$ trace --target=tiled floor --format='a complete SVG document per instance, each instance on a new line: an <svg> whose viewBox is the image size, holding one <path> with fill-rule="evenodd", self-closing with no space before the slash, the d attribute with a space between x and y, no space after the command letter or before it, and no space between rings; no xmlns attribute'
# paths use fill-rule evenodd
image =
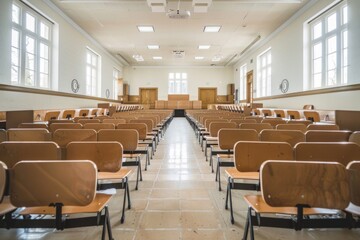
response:
<svg viewBox="0 0 360 240"><path fill-rule="evenodd" d="M140 182L139 190L135 192L135 173L131 177L130 182L132 209L126 211L125 224L120 224L120 215L122 204L122 191L118 191L117 195L113 198L109 207L114 238L124 240L144 239L148 240L197 239L201 240L212 239L241 239L246 216L247 207L241 196L251 193L244 191L234 191L235 225L230 224L229 211L224 209L225 191L219 192L209 166L190 126L184 118L174 118L164 138L160 143L154 158L147 171L143 171L143 182ZM360 239L360 230L335 229L305 230L299 231L269 228L255 228L255 236L257 240L268 239L337 239ZM101 227L93 227L89 228L67 229L63 231L56 231L47 229L11 230L0 230L0 239L100 239ZM225 178L223 173L223 188L225 190Z"/></svg>

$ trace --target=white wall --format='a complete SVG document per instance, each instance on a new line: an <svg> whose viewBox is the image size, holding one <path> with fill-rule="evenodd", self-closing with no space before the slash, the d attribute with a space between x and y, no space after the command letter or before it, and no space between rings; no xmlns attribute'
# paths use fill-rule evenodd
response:
<svg viewBox="0 0 360 240"><path fill-rule="evenodd" d="M55 84L52 90L71 93L71 81L76 78L80 85L79 94L86 95L86 50L87 46L101 56L101 85L98 97L106 97L105 93L106 89L110 89L110 98L113 99L113 84L112 80L113 70L113 66L122 71L122 66L120 62L110 54L93 39L75 25L73 25L69 19L48 0L30 0L29 4L48 18L55 23L54 28L54 48L55 60L54 62L52 80ZM0 0L0 53L0 58L1 62L0 67L0 84L10 84L11 45L11 6L12 0ZM53 103L49 102L47 95L38 95L36 103L29 99L32 103L31 107L35 109L39 109L44 106L45 109L56 108ZM13 109L23 104L18 101L25 101L29 98L25 95L13 94L20 98L14 98L6 105ZM78 99L74 98L73 101L55 101L54 103L58 102L58 108L71 107L81 107ZM6 94L0 94L0 102L3 102ZM49 103L49 107L46 107L47 103ZM67 102L68 105L62 105ZM0 111L4 110L0 107Z"/></svg>
<svg viewBox="0 0 360 240"><path fill-rule="evenodd" d="M130 95L139 95L139 88L154 87L158 87L158 100L168 100L168 76L170 72L186 72L188 75L188 93L190 96L190 100L198 100L198 87L217 87L217 95L227 95L227 83L233 83L232 67L124 67L123 77L125 82L129 83L130 87Z"/></svg>
<svg viewBox="0 0 360 240"><path fill-rule="evenodd" d="M234 69L239 69L243 64L247 63L247 71L254 70L254 80L256 81L256 72L257 56L267 49L271 47L272 57L272 95L280 95L282 94L279 88L280 83L284 79L288 79L290 85L288 93L302 92L304 89L304 81L308 81L309 76L306 72L307 65L306 61L307 57L304 53L304 37L304 28L307 24L308 20L315 16L335 0L322 0L318 1L283 29L271 37L260 42L258 47L244 55L234 67L233 73L235 84L235 88L239 88L239 72ZM285 98L262 101L265 107L300 108L306 104L313 104L318 109L345 109L360 110L360 96L359 91L347 91L349 92L314 95L299 97ZM360 67L359 63L360 57L360 45L358 40L360 36L360 0L348 0L349 10L349 49L351 49L349 55L349 84L360 84ZM310 5L315 2L310 1ZM250 63L252 58L253 63Z"/></svg>

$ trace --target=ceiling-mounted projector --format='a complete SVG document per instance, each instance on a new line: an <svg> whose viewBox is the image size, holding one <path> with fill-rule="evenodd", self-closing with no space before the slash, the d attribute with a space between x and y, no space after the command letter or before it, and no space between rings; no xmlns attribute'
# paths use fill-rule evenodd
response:
<svg viewBox="0 0 360 240"><path fill-rule="evenodd" d="M170 9L167 14L168 17L172 19L185 19L189 18L191 14L190 15L190 11L184 10L172 10Z"/></svg>

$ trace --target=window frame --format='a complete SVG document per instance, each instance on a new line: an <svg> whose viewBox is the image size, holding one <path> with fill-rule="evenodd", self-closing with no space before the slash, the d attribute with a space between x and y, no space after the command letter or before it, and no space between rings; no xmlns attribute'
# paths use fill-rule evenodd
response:
<svg viewBox="0 0 360 240"><path fill-rule="evenodd" d="M86 49L86 57L85 61L86 65L86 95L93 96L98 96L100 91L101 82L100 78L100 74L101 70L100 71L101 61L101 56L95 52L95 51L88 47ZM90 63L88 62L88 58L90 55ZM95 64L93 61L95 58ZM89 71L90 68L90 73Z"/></svg>
<svg viewBox="0 0 360 240"><path fill-rule="evenodd" d="M239 101L246 100L246 92L247 70L247 65L246 63L241 66L240 65L239 72L240 79L239 84Z"/></svg>
<svg viewBox="0 0 360 240"><path fill-rule="evenodd" d="M119 86L119 81L121 73L121 71L115 67L113 67L113 98L114 100L118 100Z"/></svg>
<svg viewBox="0 0 360 240"><path fill-rule="evenodd" d="M188 94L188 74L185 72L170 72L168 75L168 94Z"/></svg>
<svg viewBox="0 0 360 240"><path fill-rule="evenodd" d="M256 77L256 96L257 98L262 97L271 96L272 68L272 53L271 48L267 49L257 56ZM266 64L264 66L263 61L266 60ZM265 72L265 79L263 76Z"/></svg>

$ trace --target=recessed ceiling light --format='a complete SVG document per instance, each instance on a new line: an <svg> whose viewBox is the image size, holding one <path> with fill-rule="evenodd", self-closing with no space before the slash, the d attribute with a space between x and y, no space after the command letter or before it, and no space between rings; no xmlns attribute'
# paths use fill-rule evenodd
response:
<svg viewBox="0 0 360 240"><path fill-rule="evenodd" d="M198 49L199 48L201 50L209 49L210 47L210 45L199 45Z"/></svg>
<svg viewBox="0 0 360 240"><path fill-rule="evenodd" d="M203 60L205 58L201 56L197 56L196 55L195 60Z"/></svg>
<svg viewBox="0 0 360 240"><path fill-rule="evenodd" d="M153 59L156 60L162 60L162 57L160 56L154 56Z"/></svg>
<svg viewBox="0 0 360 240"><path fill-rule="evenodd" d="M203 31L206 32L210 33L219 32L221 28L221 26L205 26Z"/></svg>
<svg viewBox="0 0 360 240"><path fill-rule="evenodd" d="M137 26L138 30L141 32L154 32L154 27L152 26Z"/></svg>
<svg viewBox="0 0 360 240"><path fill-rule="evenodd" d="M159 45L148 45L148 49L155 50L159 49Z"/></svg>
<svg viewBox="0 0 360 240"><path fill-rule="evenodd" d="M134 54L133 57L136 61L140 62L144 61L144 59L141 55L137 54Z"/></svg>
<svg viewBox="0 0 360 240"><path fill-rule="evenodd" d="M223 56L217 55L213 57L212 60L213 62L217 62L221 61L222 57Z"/></svg>

